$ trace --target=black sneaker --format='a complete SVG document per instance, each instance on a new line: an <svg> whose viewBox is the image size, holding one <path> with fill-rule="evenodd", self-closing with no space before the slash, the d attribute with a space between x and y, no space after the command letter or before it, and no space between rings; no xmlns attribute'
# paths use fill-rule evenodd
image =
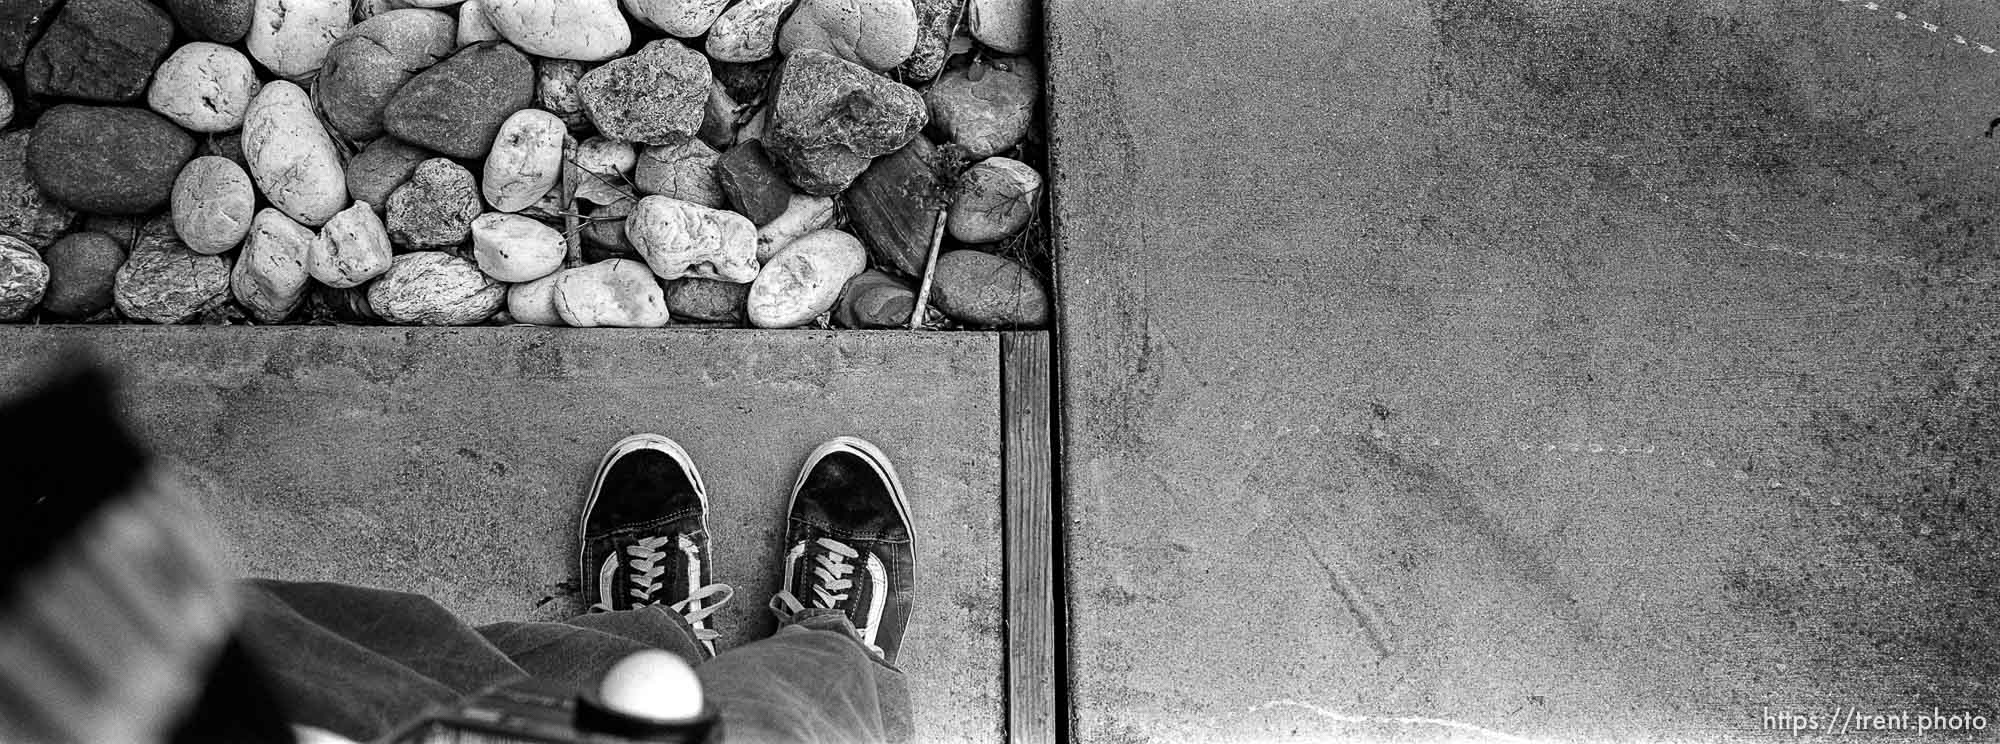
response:
<svg viewBox="0 0 2000 744"><path fill-rule="evenodd" d="M873 445L858 438L840 437L821 445L806 460L793 490L786 531L783 582L769 605L782 621L808 608L832 608L844 611L864 642L891 663L896 659L908 621L914 584L914 546L908 507L901 481L885 455Z"/></svg>
<svg viewBox="0 0 2000 744"><path fill-rule="evenodd" d="M706 524L707 494L700 475L686 451L667 437L639 433L617 442L600 464L582 514L579 573L585 599L593 601L592 611L613 611L660 604L684 616L711 657L718 633L709 627L708 618L734 594L731 586L711 582L710 542Z"/></svg>

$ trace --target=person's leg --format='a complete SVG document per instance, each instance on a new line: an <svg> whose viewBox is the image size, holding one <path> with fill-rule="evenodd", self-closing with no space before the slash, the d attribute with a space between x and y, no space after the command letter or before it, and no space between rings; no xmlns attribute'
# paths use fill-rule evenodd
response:
<svg viewBox="0 0 2000 744"><path fill-rule="evenodd" d="M241 584L242 613L238 632L247 649L265 666L279 703L294 722L320 728L362 741L372 740L434 705L448 703L496 683L525 676L524 671L478 633L428 598L410 594L334 584L252 580Z"/></svg>
<svg viewBox="0 0 2000 744"><path fill-rule="evenodd" d="M708 655L685 618L663 605L646 605L627 610L591 613L560 622L504 622L479 627L478 632L531 675L587 690L595 685L609 666L635 652L651 649L665 650L696 666Z"/></svg>
<svg viewBox="0 0 2000 744"><path fill-rule="evenodd" d="M912 740L909 695L904 674L860 641L844 611L832 609L804 610L769 638L726 651L695 669L708 699L719 710L728 742L906 742Z"/></svg>
<svg viewBox="0 0 2000 744"><path fill-rule="evenodd" d="M773 637L722 654L696 669L709 699L720 710L730 742L902 742L912 739L909 695L903 674L893 664L907 626L914 581L914 551L907 503L901 483L885 455L866 441L842 437L821 446L807 458L793 491L786 532L783 582L771 605L784 624Z"/></svg>

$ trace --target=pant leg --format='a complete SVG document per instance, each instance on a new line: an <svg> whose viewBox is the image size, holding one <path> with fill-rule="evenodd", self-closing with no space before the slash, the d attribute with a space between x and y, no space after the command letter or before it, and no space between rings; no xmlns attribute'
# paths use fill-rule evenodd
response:
<svg viewBox="0 0 2000 744"><path fill-rule="evenodd" d="M448 703L496 683L527 674L485 638L428 598L412 594L325 583L297 583L255 580L241 584L244 610L238 631L250 652L267 668L279 702L293 722L321 728L361 741L373 740L438 704Z"/></svg>
<svg viewBox="0 0 2000 744"><path fill-rule="evenodd" d="M651 605L630 610L587 614L562 622L503 622L479 627L477 631L521 668L533 676L587 690L593 688L612 664L632 653L649 649L667 650L693 666L703 662L706 654L684 617L663 607Z"/></svg>
<svg viewBox="0 0 2000 744"><path fill-rule="evenodd" d="M729 743L784 743L909 742L912 737L909 694L903 672L873 655L859 639L846 615L838 610L807 610L793 617L771 637L724 652L695 669L707 696L720 712Z"/></svg>

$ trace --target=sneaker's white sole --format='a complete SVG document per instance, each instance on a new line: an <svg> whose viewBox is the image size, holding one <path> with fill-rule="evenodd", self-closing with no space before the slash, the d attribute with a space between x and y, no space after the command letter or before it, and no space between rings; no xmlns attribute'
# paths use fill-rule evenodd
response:
<svg viewBox="0 0 2000 744"><path fill-rule="evenodd" d="M702 529L707 530L706 515L709 504L705 484L689 453L675 441L662 435L647 433L629 435L616 443L601 460L579 517L579 562L580 580L596 569L587 565L582 547L587 539L588 515L594 506L612 462L622 455L639 450L651 449L663 452L680 464L689 476L702 507Z"/></svg>
<svg viewBox="0 0 2000 744"><path fill-rule="evenodd" d="M840 436L821 444L809 455L801 469L793 487L787 509L789 515L798 493L814 465L830 453L844 451L858 455L872 467L890 486L891 495L899 514L910 533L910 543L912 551L912 571L915 567L915 524L911 517L904 488L897 472L887 456L875 445L858 437Z"/></svg>

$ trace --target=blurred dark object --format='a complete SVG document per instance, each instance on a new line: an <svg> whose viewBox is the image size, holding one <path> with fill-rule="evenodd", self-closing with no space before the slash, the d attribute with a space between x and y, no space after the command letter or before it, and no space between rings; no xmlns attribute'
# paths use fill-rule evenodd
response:
<svg viewBox="0 0 2000 744"><path fill-rule="evenodd" d="M0 408L0 506L9 512L0 522L0 741L144 742L149 741L292 741L292 734L253 661L232 638L235 610L222 541L194 502L151 467L146 453L120 423L108 375L73 358L46 385Z"/></svg>

